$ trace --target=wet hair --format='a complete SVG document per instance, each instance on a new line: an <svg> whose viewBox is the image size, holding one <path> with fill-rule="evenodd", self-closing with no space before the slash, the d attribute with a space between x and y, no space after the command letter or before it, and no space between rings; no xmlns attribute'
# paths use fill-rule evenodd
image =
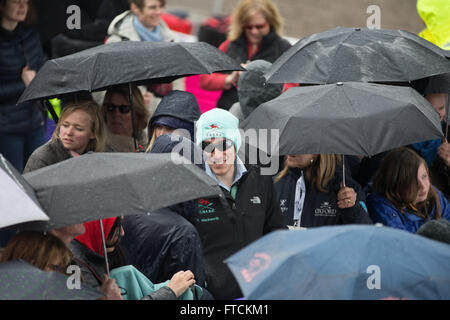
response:
<svg viewBox="0 0 450 320"><path fill-rule="evenodd" d="M147 128L149 120L151 115L149 110L145 106L144 99L142 94L140 90L136 85L132 85L131 88L133 112L137 137L140 137L143 131ZM129 102L129 90L128 85L125 86L116 86L111 88L106 91L102 107L102 112L105 122L106 118L107 111L105 107L105 103L109 103L113 94L118 94L124 97Z"/></svg>
<svg viewBox="0 0 450 320"><path fill-rule="evenodd" d="M416 206L411 206L416 197L419 190L419 184L417 178L419 167L423 164L429 175L428 167L424 159L411 149L406 147L402 147L390 151L383 159L374 177L373 186L376 192L383 196L388 200L401 212L408 207L417 215L426 219L434 206L436 209L435 219L441 218L440 202L437 193L430 184L430 189L426 200Z"/></svg>
<svg viewBox="0 0 450 320"><path fill-rule="evenodd" d="M230 28L228 35L228 40L233 41L238 39L244 31L244 25L247 24L251 17L258 13L262 14L276 34L280 36L282 35L283 21L278 9L274 2L270 0L241 0L232 14Z"/></svg>
<svg viewBox="0 0 450 320"><path fill-rule="evenodd" d="M91 139L86 148L85 152L92 151L98 152L102 152L105 150L106 140L106 136L105 125L104 120L101 114L100 107L96 102L92 101L85 101L78 103L70 103L64 107L60 118L54 131L51 139L54 140L59 139L60 129L65 118L77 110L81 110L85 112L90 116L91 120L91 129L96 139Z"/></svg>
<svg viewBox="0 0 450 320"><path fill-rule="evenodd" d="M49 233L44 233L36 231L22 231L13 236L1 256L0 262L4 262L21 259L44 271L49 267L54 268L61 273L65 273L72 259L72 254L70 250L62 240L55 236ZM60 261L57 266L52 265L56 261Z"/></svg>
<svg viewBox="0 0 450 320"><path fill-rule="evenodd" d="M335 176L336 167L341 164L341 155L325 154L319 154L308 167L304 169L305 177L306 180L311 181L312 186L316 189L321 192L328 192L327 188L329 183ZM287 158L285 158L285 162L283 170L276 176L275 181L276 183L280 180L288 173L289 167L287 164Z"/></svg>

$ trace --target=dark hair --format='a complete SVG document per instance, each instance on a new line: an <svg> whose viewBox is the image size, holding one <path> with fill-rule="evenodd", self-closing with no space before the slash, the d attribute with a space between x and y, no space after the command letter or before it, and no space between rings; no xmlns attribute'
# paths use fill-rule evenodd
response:
<svg viewBox="0 0 450 320"><path fill-rule="evenodd" d="M35 24L37 20L37 14L35 9L31 0L29 0L28 3L28 8L27 15L23 23L22 24L26 26L30 26ZM6 5L7 0L0 0L0 7ZM0 9L0 21L1 21L3 14L1 8Z"/></svg>
<svg viewBox="0 0 450 320"><path fill-rule="evenodd" d="M107 253L108 257L108 261L111 269L117 268L126 265L126 260L124 252L120 245L121 237L122 239L121 232L123 224L123 217L117 217L113 225L112 226L108 236L106 240L106 244L107 248L115 247L113 251Z"/></svg>
<svg viewBox="0 0 450 320"><path fill-rule="evenodd" d="M145 4L145 0L129 0L130 4L133 3L140 9L142 9L143 8ZM164 0L158 0L163 8L166 4L166 1Z"/></svg>
<svg viewBox="0 0 450 320"><path fill-rule="evenodd" d="M386 155L376 173L374 177L374 181L373 185L376 192L383 196L388 200L401 212L406 208L411 206L416 197L419 190L419 185L417 179L417 175L420 165L424 165L428 174L429 172L426 161L414 151L406 147L402 147L393 150ZM412 212L421 217L426 219L433 208L436 208L435 219L441 218L440 202L437 193L430 184L430 188L427 198L423 203L419 204L418 208L413 207Z"/></svg>

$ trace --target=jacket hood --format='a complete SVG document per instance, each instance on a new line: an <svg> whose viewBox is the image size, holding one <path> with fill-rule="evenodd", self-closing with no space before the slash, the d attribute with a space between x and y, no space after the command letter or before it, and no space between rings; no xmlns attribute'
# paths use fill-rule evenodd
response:
<svg viewBox="0 0 450 320"><path fill-rule="evenodd" d="M148 134L151 139L153 132L153 125L156 119L163 116L168 117L172 117L185 122L186 126L182 128L185 130L187 126L191 133L191 137L193 137L194 126L194 122L198 120L201 114L201 112L197 100L193 94L188 92L178 90L174 90L162 98L159 104L149 122L148 129Z"/></svg>
<svg viewBox="0 0 450 320"><path fill-rule="evenodd" d="M245 117L248 117L249 114L261 104L277 97L282 93L283 85L281 84L266 84L264 75L272 65L271 63L264 60L254 60L246 66L247 71L242 73L238 82L237 90L240 104Z"/></svg>
<svg viewBox="0 0 450 320"><path fill-rule="evenodd" d="M85 228L85 233L75 238L77 240L85 246L101 256L104 256L102 239L100 226L99 219L94 221L86 222L83 224ZM102 219L103 228L105 240L106 241L114 223L116 219L114 216L114 218Z"/></svg>

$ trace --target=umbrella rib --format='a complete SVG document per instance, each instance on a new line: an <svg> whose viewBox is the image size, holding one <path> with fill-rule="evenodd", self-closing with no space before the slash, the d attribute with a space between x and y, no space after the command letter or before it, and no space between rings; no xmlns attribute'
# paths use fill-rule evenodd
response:
<svg viewBox="0 0 450 320"><path fill-rule="evenodd" d="M98 54L94 56L94 60L93 65L91 69L88 74L89 92L92 92L93 88L92 87L92 83L91 81L93 78L92 72L93 73L95 69L96 71L96 66L99 55L103 54L102 53L98 53Z"/></svg>
<svg viewBox="0 0 450 320"><path fill-rule="evenodd" d="M353 36L353 32L350 32L339 44L338 48L337 48L333 57L332 61L335 61L336 59L336 57L342 46L342 43L346 41L352 34ZM332 63L331 65L334 66L331 73L330 71L329 75L328 73L328 78L326 82L328 85L331 76L337 67L336 65Z"/></svg>
<svg viewBox="0 0 450 320"><path fill-rule="evenodd" d="M207 71L203 74L210 74L212 73L208 71L210 70L206 70L206 69L203 65L201 61L202 60L198 60L200 59L194 55L183 46L180 46L181 48L197 61L201 67L205 70Z"/></svg>

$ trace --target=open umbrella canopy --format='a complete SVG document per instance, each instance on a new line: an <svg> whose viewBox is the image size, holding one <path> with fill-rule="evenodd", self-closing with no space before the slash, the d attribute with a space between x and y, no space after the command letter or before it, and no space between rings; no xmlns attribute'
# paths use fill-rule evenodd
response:
<svg viewBox="0 0 450 320"><path fill-rule="evenodd" d="M50 219L48 222L21 226L21 229L49 230L69 225L105 218L136 214L149 214L155 210L175 204L202 197L223 197L221 190L217 183L204 172L192 163L186 163L186 159L176 154L118 153L89 153L84 155L74 158L25 174L24 177L36 191L37 198Z"/></svg>
<svg viewBox="0 0 450 320"><path fill-rule="evenodd" d="M17 170L13 167L11 163L0 154L0 229L29 221L42 221L49 220L49 218L43 211L32 188Z"/></svg>
<svg viewBox="0 0 450 320"><path fill-rule="evenodd" d="M354 225L321 227L304 230L276 231L265 236L239 251L225 261L236 278L246 298L251 299L385 299L450 299L450 246L446 244L404 231L388 227Z"/></svg>
<svg viewBox="0 0 450 320"><path fill-rule="evenodd" d="M124 41L102 45L59 58L47 61L19 99L18 103L30 100L51 98L71 93L86 91L90 92L104 90L109 87L122 84L134 83L138 85L152 83L170 82L181 77L198 74L207 74L222 71L245 70L235 61L227 55L213 46L203 42L190 43L172 42Z"/></svg>
<svg viewBox="0 0 450 320"><path fill-rule="evenodd" d="M387 150L417 142L442 138L443 134L438 114L431 104L412 88L357 82L350 82L326 85L299 87L291 88L278 97L259 106L241 125L244 130L253 129L276 129L279 133L279 142L273 146L268 143L267 151L263 143L260 147L272 155L301 154L329 154L362 155L371 156Z"/></svg>
<svg viewBox="0 0 450 320"><path fill-rule="evenodd" d="M0 300L95 300L105 295L97 290L89 287L81 283L81 289L70 289L67 284L69 277L57 272L45 272L21 260L4 262L0 264Z"/></svg>
<svg viewBox="0 0 450 320"><path fill-rule="evenodd" d="M311 35L300 40L275 61L265 76L269 83L325 84L348 81L377 82L407 82L439 74L450 72L450 62L445 58L446 52L428 41L410 32L399 30L356 28L338 28Z"/></svg>
<svg viewBox="0 0 450 320"><path fill-rule="evenodd" d="M445 73L447 74L444 74L433 76L428 79L428 82L426 87L424 91L424 94L441 93L450 93L450 73Z"/></svg>

